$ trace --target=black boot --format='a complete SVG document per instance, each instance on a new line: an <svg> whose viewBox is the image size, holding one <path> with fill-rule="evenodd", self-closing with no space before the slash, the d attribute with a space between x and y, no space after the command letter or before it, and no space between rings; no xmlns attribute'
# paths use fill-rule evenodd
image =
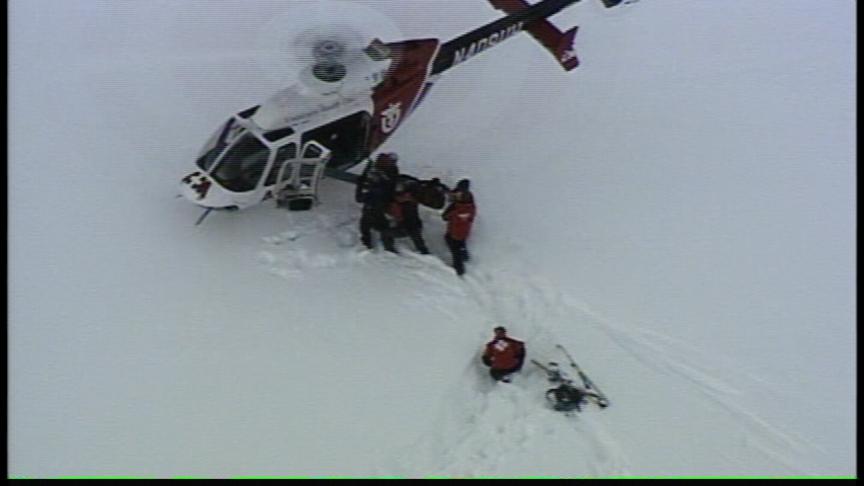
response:
<svg viewBox="0 0 864 486"><path fill-rule="evenodd" d="M392 234L388 231L383 231L381 235L381 239L385 250L394 253L399 254L395 247L395 240Z"/></svg>
<svg viewBox="0 0 864 486"><path fill-rule="evenodd" d="M418 253L423 254L421 255L426 255L431 254L427 247L421 233L417 232L412 232L410 235L416 249Z"/></svg>
<svg viewBox="0 0 864 486"><path fill-rule="evenodd" d="M461 277L465 272L464 264L463 263L461 259L457 258L453 260L453 265L457 275Z"/></svg>

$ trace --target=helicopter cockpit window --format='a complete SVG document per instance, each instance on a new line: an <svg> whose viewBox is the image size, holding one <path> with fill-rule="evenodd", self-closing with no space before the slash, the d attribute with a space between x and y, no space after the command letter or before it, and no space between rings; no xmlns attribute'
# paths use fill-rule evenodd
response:
<svg viewBox="0 0 864 486"><path fill-rule="evenodd" d="M199 158L196 165L204 171L208 171L224 148L221 144L212 148Z"/></svg>
<svg viewBox="0 0 864 486"><path fill-rule="evenodd" d="M196 163L198 167L207 172L212 166L225 147L225 135L229 130L233 123L233 117L213 133L213 134L201 150L201 154Z"/></svg>
<svg viewBox="0 0 864 486"><path fill-rule="evenodd" d="M295 143L291 143L284 146L279 149L277 153L277 159L282 160L292 159L296 158L297 149Z"/></svg>
<svg viewBox="0 0 864 486"><path fill-rule="evenodd" d="M244 192L252 190L256 187L265 169L269 154L269 149L256 138L250 134L246 134L232 146L221 160L217 167L211 175L226 189L236 192Z"/></svg>
<svg viewBox="0 0 864 486"><path fill-rule="evenodd" d="M318 158L323 152L318 146L309 144L305 149L303 153L303 158Z"/></svg>

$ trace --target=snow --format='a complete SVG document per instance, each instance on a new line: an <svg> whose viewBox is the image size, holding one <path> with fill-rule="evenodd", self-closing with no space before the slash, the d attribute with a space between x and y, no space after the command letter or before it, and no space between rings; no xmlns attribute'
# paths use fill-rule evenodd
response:
<svg viewBox="0 0 864 486"><path fill-rule="evenodd" d="M215 213L194 227L201 210L174 196L201 143L224 119L285 87L260 55L262 39L274 39L272 19L296 18L309 1L185 1L17 0L9 3L9 457L9 477L115 476L562 477L796 475L856 476L855 226L855 4L848 1L640 2L613 12L587 0L555 16L558 26L581 25L576 44L582 66L567 74L527 34L515 37L444 74L421 106L387 144L407 173L441 176L447 184L470 176L479 210L465 279L454 276L442 238L443 224L434 210L422 213L432 256L417 256L404 241L399 256L359 249L351 187L334 180L322 181L322 204L312 212L292 213L267 204L236 214ZM478 355L497 324L526 342L529 359L563 360L553 345L563 343L613 403L569 418L544 407L544 375L530 364L509 384L491 383ZM350 9L382 15L405 37L453 37L499 15L484 2L356 0Z"/></svg>

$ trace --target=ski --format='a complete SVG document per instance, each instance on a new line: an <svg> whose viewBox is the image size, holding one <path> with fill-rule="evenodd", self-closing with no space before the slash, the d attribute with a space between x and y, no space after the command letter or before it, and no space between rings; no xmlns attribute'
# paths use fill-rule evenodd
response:
<svg viewBox="0 0 864 486"><path fill-rule="evenodd" d="M533 359L531 359L531 362L543 370L548 373L550 373L550 369L544 365L537 361Z"/></svg>
<svg viewBox="0 0 864 486"><path fill-rule="evenodd" d="M609 400L605 395L590 379L582 370L574 360L566 348L559 344L555 345L563 352L570 362L571 367L575 369L577 373L582 380L586 389L591 390L598 395L597 402L600 407L605 409L609 404Z"/></svg>

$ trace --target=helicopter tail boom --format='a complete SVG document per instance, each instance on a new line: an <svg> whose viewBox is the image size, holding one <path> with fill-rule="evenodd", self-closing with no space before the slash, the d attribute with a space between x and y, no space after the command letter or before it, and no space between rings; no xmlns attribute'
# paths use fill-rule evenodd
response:
<svg viewBox="0 0 864 486"><path fill-rule="evenodd" d="M550 52L564 69L570 71L579 65L579 61L575 53L574 44L577 26L561 33L547 18L582 0L542 0L532 5L525 0L487 0L495 9L504 11L507 16L480 27L442 44L431 70L432 75L438 74L511 37L522 30L526 31ZM639 0L600 0L604 7L611 8L624 4L634 3Z"/></svg>
<svg viewBox="0 0 864 486"><path fill-rule="evenodd" d="M533 5L528 4L522 0L504 0L496 1L490 0L493 6L506 11L507 16L480 27L442 44L434 63L430 74L438 74L498 44L524 30L528 31L549 48L566 69L575 67L572 50L572 42L575 35L575 28L563 34L544 19L559 12L565 8L582 0L543 0Z"/></svg>

